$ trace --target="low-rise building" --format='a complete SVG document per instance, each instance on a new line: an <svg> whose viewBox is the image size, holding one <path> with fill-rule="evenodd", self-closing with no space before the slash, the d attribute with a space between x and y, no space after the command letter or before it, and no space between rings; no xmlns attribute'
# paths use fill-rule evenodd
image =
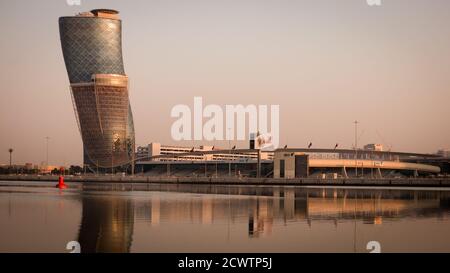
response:
<svg viewBox="0 0 450 273"><path fill-rule="evenodd" d="M450 150L446 149L442 149L438 151L437 154L442 157L446 158L450 158Z"/></svg>
<svg viewBox="0 0 450 273"><path fill-rule="evenodd" d="M213 146L208 146L190 147L162 145L159 143L151 143L146 146L142 146L138 147L136 157L137 161L231 161L256 161L258 155L256 151L243 152L227 149L218 148ZM261 160L268 160L273 158L273 152L266 152L264 150L261 154Z"/></svg>

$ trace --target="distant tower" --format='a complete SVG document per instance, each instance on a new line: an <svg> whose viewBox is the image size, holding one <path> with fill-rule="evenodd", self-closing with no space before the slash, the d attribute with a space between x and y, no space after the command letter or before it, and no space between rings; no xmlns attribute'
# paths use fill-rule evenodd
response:
<svg viewBox="0 0 450 273"><path fill-rule="evenodd" d="M124 71L122 53L121 22L117 11L101 9L82 13L76 16L59 18L60 37L66 67L69 78L75 113L82 138L84 149L84 163L92 167L107 168L113 168L129 164L134 157L135 141L133 119L129 99L128 78Z"/></svg>

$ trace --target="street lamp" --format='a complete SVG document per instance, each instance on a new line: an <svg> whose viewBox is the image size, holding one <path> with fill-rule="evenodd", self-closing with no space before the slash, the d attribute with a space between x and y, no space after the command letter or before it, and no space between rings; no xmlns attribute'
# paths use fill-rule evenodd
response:
<svg viewBox="0 0 450 273"><path fill-rule="evenodd" d="M10 165L9 163L11 169L12 165L12 154L14 150L11 148L10 147L8 151L10 155Z"/></svg>
<svg viewBox="0 0 450 273"><path fill-rule="evenodd" d="M357 164L358 156L358 135L357 137L358 131L358 123L360 123L356 120L355 122L354 120L355 128L355 138L354 142L355 146L355 175L357 178L358 174L358 168Z"/></svg>
<svg viewBox="0 0 450 273"><path fill-rule="evenodd" d="M46 141L46 167L48 167L49 163L49 148L48 144L50 137L46 136L48 137L45 137Z"/></svg>

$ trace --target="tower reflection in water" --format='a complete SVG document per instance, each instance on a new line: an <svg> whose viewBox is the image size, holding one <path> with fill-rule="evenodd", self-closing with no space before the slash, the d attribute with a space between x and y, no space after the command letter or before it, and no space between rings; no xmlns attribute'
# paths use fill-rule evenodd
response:
<svg viewBox="0 0 450 273"><path fill-rule="evenodd" d="M81 246L81 251L85 253L108 252L119 253L130 252L132 241L134 217L134 200L125 197L111 196L87 196L82 199L83 207L82 218L78 237L78 241Z"/></svg>
<svg viewBox="0 0 450 273"><path fill-rule="evenodd" d="M96 191L96 195L84 194L82 220L79 235L79 240L83 252L130 252L132 246L134 227L137 223L148 223L148 232L163 225L190 227L193 230L181 230L187 236L200 226L248 224L247 238L270 237L275 226L278 230L302 221L307 224L329 222L337 226L341 223L357 221L364 224L377 225L403 218L422 218L449 219L450 192L436 191L370 190L342 189L284 188L221 187L185 186L173 187L169 186L146 186L146 189L133 188L134 192L116 194L110 191ZM232 232L242 232L242 230L234 228Z"/></svg>

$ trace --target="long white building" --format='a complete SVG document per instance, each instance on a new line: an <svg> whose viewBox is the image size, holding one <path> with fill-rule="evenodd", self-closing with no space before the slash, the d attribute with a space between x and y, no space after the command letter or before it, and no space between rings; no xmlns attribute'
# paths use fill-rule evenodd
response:
<svg viewBox="0 0 450 273"><path fill-rule="evenodd" d="M146 146L141 146L137 148L137 156L136 154L137 161L231 161L241 161L239 162L253 161L257 160L257 152L238 152L228 149L219 148L212 146L186 147L180 146L174 146L162 145L159 143L151 143ZM273 160L273 152L261 152L261 160ZM201 154L201 152L212 152L217 151L214 153Z"/></svg>

